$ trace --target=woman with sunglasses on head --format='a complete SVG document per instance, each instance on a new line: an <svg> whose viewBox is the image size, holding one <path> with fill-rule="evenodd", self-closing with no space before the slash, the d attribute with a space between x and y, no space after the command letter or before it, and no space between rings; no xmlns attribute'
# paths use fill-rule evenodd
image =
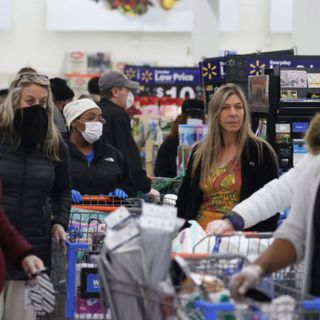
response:
<svg viewBox="0 0 320 320"><path fill-rule="evenodd" d="M0 111L0 174L3 186L3 194L1 206L11 222L33 247L35 252L44 262L46 266L50 266L51 260L51 236L63 245L66 238L65 230L68 225L70 206L70 188L68 151L55 126L53 120L54 107L48 77L35 73L23 73L16 76L10 86L8 96ZM12 266L9 266L9 280L2 296L3 310L2 319L35 319L34 309L24 309L25 274Z"/></svg>
<svg viewBox="0 0 320 320"><path fill-rule="evenodd" d="M211 234L211 225L215 220L225 218L232 208L238 203L249 196L265 184L278 176L277 162L275 153L269 144L254 135L250 128L249 111L245 96L240 87L234 84L227 84L217 89L208 105L208 133L206 138L194 148L190 157L186 173L178 193L177 205L178 209L178 216L187 220L196 220L208 234ZM261 231L274 231L277 226L278 215L275 211L269 218L253 226L250 230ZM232 223L240 228L242 221L235 216L229 216Z"/></svg>
<svg viewBox="0 0 320 320"><path fill-rule="evenodd" d="M77 203L82 202L82 195L104 195L115 196L119 198L125 198L136 195L136 191L128 167L127 162L122 153L112 146L101 141L100 139L105 121L102 117L102 111L93 100L85 98L67 104L64 108L63 113L70 132L69 140L67 142L69 149L71 162L72 192L72 202Z"/></svg>

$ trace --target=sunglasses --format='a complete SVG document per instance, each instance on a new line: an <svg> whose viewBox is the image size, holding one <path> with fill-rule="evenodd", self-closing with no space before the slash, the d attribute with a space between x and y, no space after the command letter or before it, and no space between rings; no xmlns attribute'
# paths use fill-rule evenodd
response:
<svg viewBox="0 0 320 320"><path fill-rule="evenodd" d="M45 75L36 73L23 73L19 75L19 76L16 80L15 86L13 87L18 87L19 85L23 80L35 81L39 80L37 81L46 82L43 84L48 85L50 84L49 77Z"/></svg>

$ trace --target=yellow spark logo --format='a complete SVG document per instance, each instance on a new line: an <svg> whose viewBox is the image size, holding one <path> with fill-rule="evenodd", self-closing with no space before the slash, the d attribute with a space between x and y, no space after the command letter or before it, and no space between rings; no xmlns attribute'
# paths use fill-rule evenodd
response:
<svg viewBox="0 0 320 320"><path fill-rule="evenodd" d="M210 62L207 65L207 67L203 66L202 69L202 74L205 79L207 77L210 81L213 77L217 76L217 71L216 73L217 66L215 65L212 66Z"/></svg>
<svg viewBox="0 0 320 320"><path fill-rule="evenodd" d="M141 80L147 83L150 81L152 81L152 72L147 70L145 70L145 71L141 73Z"/></svg>
<svg viewBox="0 0 320 320"><path fill-rule="evenodd" d="M132 68L128 68L130 69L127 69L125 73L128 78L131 79L135 78L136 76L136 70Z"/></svg>
<svg viewBox="0 0 320 320"><path fill-rule="evenodd" d="M260 61L258 60L256 60L256 64L254 65L255 64L250 64L250 68L252 68L249 73L251 74L249 75L259 75L263 73L261 72L265 69L266 65L265 64L261 64L260 66Z"/></svg>

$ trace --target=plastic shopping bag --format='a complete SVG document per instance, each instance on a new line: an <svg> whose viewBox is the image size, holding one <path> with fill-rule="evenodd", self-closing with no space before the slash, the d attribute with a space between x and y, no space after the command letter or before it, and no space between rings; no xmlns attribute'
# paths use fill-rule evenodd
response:
<svg viewBox="0 0 320 320"><path fill-rule="evenodd" d="M172 246L172 251L176 253L207 253L211 252L212 248L214 244L214 239L207 237L206 233L202 228L197 222L193 220L188 221L191 225L190 227L182 230L173 241Z"/></svg>

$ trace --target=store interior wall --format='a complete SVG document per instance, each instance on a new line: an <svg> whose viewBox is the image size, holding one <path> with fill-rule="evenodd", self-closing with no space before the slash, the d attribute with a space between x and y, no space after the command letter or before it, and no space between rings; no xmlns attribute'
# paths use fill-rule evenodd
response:
<svg viewBox="0 0 320 320"><path fill-rule="evenodd" d="M235 51L239 54L242 54L259 51L271 51L291 48L295 45L292 39L292 33L276 33L270 32L270 18L269 14L270 10L270 0L239 0L239 19L238 32L234 33L220 33L220 51L228 50Z"/></svg>
<svg viewBox="0 0 320 320"><path fill-rule="evenodd" d="M320 43L318 38L318 34L320 29L320 21L319 17L320 7L320 0L308 0L307 2L302 0L294 0L293 25L293 40L296 45L297 43L299 54L308 55L320 55Z"/></svg>
<svg viewBox="0 0 320 320"><path fill-rule="evenodd" d="M114 61L125 61L133 63L155 63L159 66L194 66L200 56L208 56L211 42L215 41L219 45L212 48L212 57L225 50L235 50L239 53L246 53L258 50L269 51L289 48L297 44L299 54L306 49L299 47L299 41L304 44L308 38L302 35L306 27L299 23L300 29L293 28L298 35L295 42L293 33L288 34L269 33L269 0L239 0L239 20L238 33L218 33L214 31L200 32L196 29L193 33L199 38L196 43L204 49L192 50L192 33L157 33L79 32L55 32L46 30L46 0L31 0L25 1L13 0L14 5L13 12L13 27L9 30L0 30L0 88L6 87L9 81L17 70L25 65L29 65L50 76L63 75L65 71L66 52L75 50L92 51L110 51ZM298 9L294 8L294 26L307 11L302 9L302 0L298 0ZM206 9L196 11L204 17L213 14ZM310 0L315 6L320 7L316 0ZM214 28L218 24L214 22L209 28ZM200 0L213 3L216 0ZM211 6L215 11L217 6ZM319 46L313 44L313 49ZM299 9L299 18L296 14ZM319 20L315 19L314 24Z"/></svg>

